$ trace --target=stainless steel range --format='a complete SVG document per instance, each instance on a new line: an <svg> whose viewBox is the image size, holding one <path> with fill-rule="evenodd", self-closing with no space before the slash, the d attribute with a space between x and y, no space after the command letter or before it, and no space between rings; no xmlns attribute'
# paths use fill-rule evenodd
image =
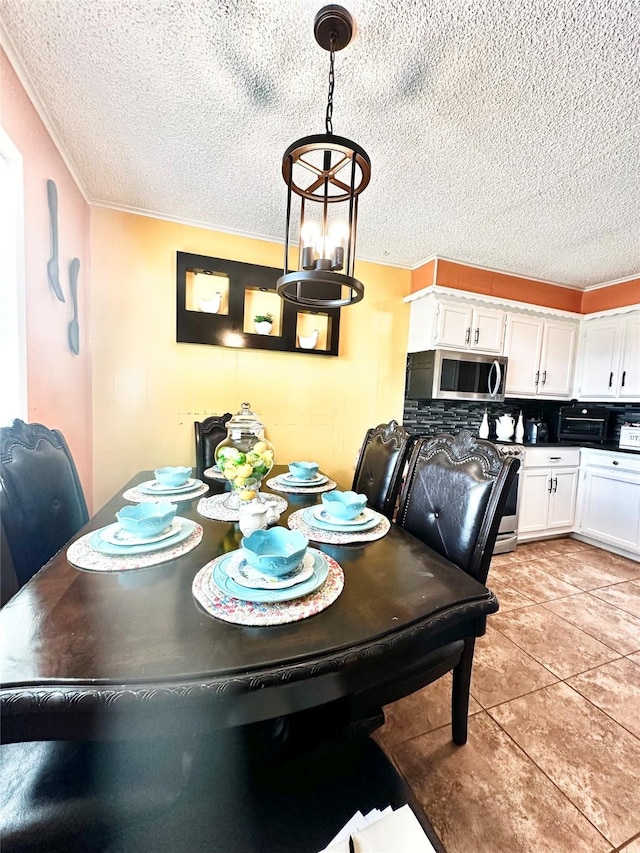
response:
<svg viewBox="0 0 640 853"><path fill-rule="evenodd" d="M517 543L519 496L519 471L517 471L507 499L504 513L501 521L493 553L498 554L506 553L515 550ZM521 445L513 444L495 444L499 452L504 457L514 456L518 458L522 467L524 461L525 451Z"/></svg>

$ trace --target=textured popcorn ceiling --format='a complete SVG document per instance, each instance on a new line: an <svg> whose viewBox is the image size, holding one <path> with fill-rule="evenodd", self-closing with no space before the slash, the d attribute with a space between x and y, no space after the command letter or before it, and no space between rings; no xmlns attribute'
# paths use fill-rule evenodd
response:
<svg viewBox="0 0 640 853"><path fill-rule="evenodd" d="M359 26L354 42L337 55L333 132L359 142L372 158L372 181L359 202L358 257L411 266L437 255L580 287L616 280L640 273L640 153L639 90L640 6L637 0L344 0ZM0 0L1 40L32 96L35 92L46 119L89 200L281 241L284 235L286 191L280 172L284 148L301 136L324 131L329 56L313 40L313 19L321 0Z"/></svg>

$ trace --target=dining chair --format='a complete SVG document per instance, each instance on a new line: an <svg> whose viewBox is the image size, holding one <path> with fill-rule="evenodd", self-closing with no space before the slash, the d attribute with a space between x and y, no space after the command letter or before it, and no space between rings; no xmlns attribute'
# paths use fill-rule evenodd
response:
<svg viewBox="0 0 640 853"><path fill-rule="evenodd" d="M196 476L200 479L206 479L203 472L215 464L214 452L217 446L227 435L226 424L233 415L228 412L221 415L215 415L208 417L203 422L194 422L196 460Z"/></svg>
<svg viewBox="0 0 640 853"><path fill-rule="evenodd" d="M516 457L503 458L491 442L475 438L466 430L454 435L444 434L417 440L413 447L400 497L396 523L482 584L486 582L499 526L509 491L520 463ZM452 736L456 744L466 744L469 695L475 640L471 638L425 643L424 654L400 667L391 683L379 685L372 691L358 695L352 702L353 719L374 719L380 707L422 688L451 671L453 675L452 700Z"/></svg>
<svg viewBox="0 0 640 853"><path fill-rule="evenodd" d="M69 448L61 432L38 423L28 424L16 418L11 426L0 428L0 510L4 532L19 586L23 585L90 519L80 480Z"/></svg>
<svg viewBox="0 0 640 853"><path fill-rule="evenodd" d="M381 424L367 431L357 459L352 487L353 491L367 495L369 506L391 519L395 510L407 457L410 451L413 439L405 429L394 420L386 424Z"/></svg>

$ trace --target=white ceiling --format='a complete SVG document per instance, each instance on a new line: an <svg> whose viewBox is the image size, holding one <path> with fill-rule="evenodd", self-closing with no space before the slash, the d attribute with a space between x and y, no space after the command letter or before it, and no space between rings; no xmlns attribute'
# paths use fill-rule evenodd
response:
<svg viewBox="0 0 640 853"><path fill-rule="evenodd" d="M640 134L639 107L640 3L636 0L343 0L359 27L353 43L337 54L333 131L364 146L372 161L372 181L361 197L357 255L362 258L411 267L437 255L581 288L640 274ZM89 201L282 241L287 193L281 174L282 153L297 137L324 132L329 56L314 40L313 21L321 0L0 0L1 40Z"/></svg>

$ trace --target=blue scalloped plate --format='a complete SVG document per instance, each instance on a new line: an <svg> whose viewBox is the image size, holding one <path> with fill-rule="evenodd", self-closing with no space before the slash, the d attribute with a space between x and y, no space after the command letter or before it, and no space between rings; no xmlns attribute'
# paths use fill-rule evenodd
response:
<svg viewBox="0 0 640 853"><path fill-rule="evenodd" d="M96 531L89 540L90 545L98 552L112 556L133 555L152 552L172 547L188 538L195 528L196 523L189 519L176 517L176 521L181 522L181 528L174 534L159 541L147 544L125 546L112 544L102 538L102 529Z"/></svg>
<svg viewBox="0 0 640 853"><path fill-rule="evenodd" d="M225 570L225 563L235 556L237 552L231 552L215 559L211 575L211 582L224 594L237 599L257 603L275 603L297 599L313 592L321 586L328 576L329 566L321 551L310 548L306 551L314 556L313 574L309 579L294 586L282 589L252 589L241 586L232 580Z"/></svg>

